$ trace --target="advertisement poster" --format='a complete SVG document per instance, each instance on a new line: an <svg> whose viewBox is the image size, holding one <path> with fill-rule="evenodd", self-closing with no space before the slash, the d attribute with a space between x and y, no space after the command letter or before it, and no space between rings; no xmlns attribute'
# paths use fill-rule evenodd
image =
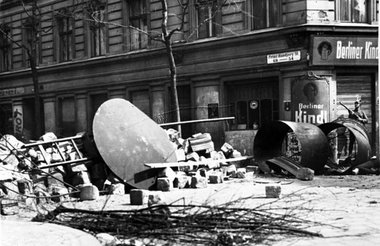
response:
<svg viewBox="0 0 380 246"><path fill-rule="evenodd" d="M314 36L313 39L313 48L312 57L311 61L312 65L349 65L356 66L354 65L365 66L378 66L379 51L378 48L378 38L366 37L342 37L320 36Z"/></svg>
<svg viewBox="0 0 380 246"><path fill-rule="evenodd" d="M22 105L14 105L13 108L13 116L14 134L17 136L21 136L23 132L23 112Z"/></svg>
<svg viewBox="0 0 380 246"><path fill-rule="evenodd" d="M309 123L317 125L329 122L329 85L326 79L306 79L293 80L292 87L292 98L291 102L292 108L292 120L296 122L300 122Z"/></svg>

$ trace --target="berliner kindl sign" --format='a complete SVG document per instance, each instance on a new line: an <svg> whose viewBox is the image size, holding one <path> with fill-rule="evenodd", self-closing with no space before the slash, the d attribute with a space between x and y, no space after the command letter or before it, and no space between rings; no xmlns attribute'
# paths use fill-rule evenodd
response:
<svg viewBox="0 0 380 246"><path fill-rule="evenodd" d="M341 37L319 36L315 36L313 39L313 44L312 65L372 65L377 66L378 64L379 51L378 48L378 38L364 37Z"/></svg>

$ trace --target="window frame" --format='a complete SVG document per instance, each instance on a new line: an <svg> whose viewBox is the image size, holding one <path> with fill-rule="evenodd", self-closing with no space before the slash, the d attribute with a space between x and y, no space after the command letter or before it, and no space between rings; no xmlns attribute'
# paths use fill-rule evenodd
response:
<svg viewBox="0 0 380 246"><path fill-rule="evenodd" d="M68 14L68 10L64 9L58 14L55 19L56 23L56 44L57 42L56 49L56 54L59 62L71 61L75 59L76 55L75 48L75 19ZM62 30L63 26L67 26L67 30ZM67 25L63 25L63 21L65 24Z"/></svg>
<svg viewBox="0 0 380 246"><path fill-rule="evenodd" d="M341 23L355 23L360 24L367 23L371 22L368 20L374 19L372 18L370 8L371 10L371 5L375 5L375 1L373 0L363 0L365 3L365 9L364 7L365 13L365 20L363 21L354 21L355 16L354 15L353 11L355 7L353 2L358 0L348 0L350 6L348 10L349 17L346 19L342 18L341 14L342 6L342 0L335 0L335 20Z"/></svg>
<svg viewBox="0 0 380 246"><path fill-rule="evenodd" d="M151 47L151 41L149 37L145 34L139 31L134 29L132 23L134 21L138 21L140 26L136 28L148 33L151 28L150 23L150 0L123 0L123 7L124 25L126 26L125 30L124 41L126 51L130 51L144 49ZM139 2L139 8L140 10L138 14L131 14L133 6L131 2ZM138 38L135 40L138 40L137 45L133 38L134 32L135 30Z"/></svg>
<svg viewBox="0 0 380 246"><path fill-rule="evenodd" d="M12 30L8 24L0 24L0 27L5 33L0 32L0 58L1 56L0 65L0 72L10 71L12 68L12 43L10 39L12 34Z"/></svg>
<svg viewBox="0 0 380 246"><path fill-rule="evenodd" d="M97 57L104 56L109 53L108 27L105 23L101 23L103 22L107 22L108 18L107 3L106 1L101 1L90 1L86 9L86 14L89 20L86 21L87 25L86 32L87 35L86 40L86 49L88 57ZM94 13L99 11L100 9L102 15L100 19L101 22L92 21Z"/></svg>
<svg viewBox="0 0 380 246"><path fill-rule="evenodd" d="M29 37L33 35L32 30L32 24L36 24L37 25L33 29L37 32L36 36L35 53L36 55L35 60L36 64L35 65L37 66L42 63L42 52L40 52L42 47L41 46L41 26L40 28L41 22L34 16L29 16L23 21L22 26L22 42L25 47L27 47L22 49L23 59L23 66L26 67L30 67L30 61L26 49L30 50L32 48L31 43L31 41L29 41ZM36 20L38 21L35 23L33 22ZM35 18L34 20L32 19Z"/></svg>
<svg viewBox="0 0 380 246"><path fill-rule="evenodd" d="M247 17L248 30L257 30L276 27L279 27L283 25L282 14L283 14L282 7L283 1L281 0L261 0L260 4L265 4L265 9L264 14L260 20L261 24L257 25L254 18L256 9L254 3L258 3L250 0L246 0L246 7L248 11L249 15ZM277 7L278 12L273 12L270 10L275 10L277 9L272 6L274 3ZM258 11L263 12L261 7Z"/></svg>
<svg viewBox="0 0 380 246"><path fill-rule="evenodd" d="M209 38L216 37L222 34L222 0L217 0L192 0L192 6L194 6L189 13L190 15L192 25L191 26L192 29L190 33L195 33L196 39L204 39ZM199 5L208 5L208 17L213 19L213 23L208 22L206 28L206 36L200 36L200 27L203 27L203 23L200 23L199 9ZM199 1L205 2L200 4ZM213 3L210 5L210 1ZM215 11L214 13L213 15L213 11Z"/></svg>

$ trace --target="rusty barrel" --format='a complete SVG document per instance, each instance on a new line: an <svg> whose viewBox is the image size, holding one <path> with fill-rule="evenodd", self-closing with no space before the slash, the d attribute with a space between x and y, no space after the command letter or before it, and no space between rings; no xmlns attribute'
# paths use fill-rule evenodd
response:
<svg viewBox="0 0 380 246"><path fill-rule="evenodd" d="M312 124L306 123L286 121L274 121L264 124L258 131L254 140L254 158L258 161L264 161L274 157L282 156L286 156L284 142L290 132L295 134L301 146L299 165L310 168L316 171L322 170L327 161L329 150L327 138L323 131L317 126Z"/></svg>

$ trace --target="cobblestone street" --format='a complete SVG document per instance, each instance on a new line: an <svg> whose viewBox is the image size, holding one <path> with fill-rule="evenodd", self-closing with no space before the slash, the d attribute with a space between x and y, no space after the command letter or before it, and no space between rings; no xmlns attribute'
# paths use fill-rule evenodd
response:
<svg viewBox="0 0 380 246"><path fill-rule="evenodd" d="M218 205L233 201L237 201L234 206L253 208L264 204L272 209L285 209L303 219L314 222L312 226L308 225L305 229L315 232L321 233L323 237L304 238L292 237L271 242L270 245L282 246L291 245L346 245L378 245L380 241L380 181L379 176L316 176L313 181L302 181L295 179L289 179L273 177L255 176L249 173L245 179L235 179L219 184L211 184L205 189L178 189L163 193L163 199L167 204L176 203ZM135 209L146 206L130 206L129 195L121 195L101 196L97 201L69 202L64 206L93 210L121 210ZM265 189L266 185L281 185L281 199L266 198ZM29 220L35 213L10 216L2 216L2 220ZM4 245L16 245L32 235L33 229L19 233L18 242L13 241ZM4 229L2 227L2 240L4 237ZM71 245L77 245L74 240Z"/></svg>

